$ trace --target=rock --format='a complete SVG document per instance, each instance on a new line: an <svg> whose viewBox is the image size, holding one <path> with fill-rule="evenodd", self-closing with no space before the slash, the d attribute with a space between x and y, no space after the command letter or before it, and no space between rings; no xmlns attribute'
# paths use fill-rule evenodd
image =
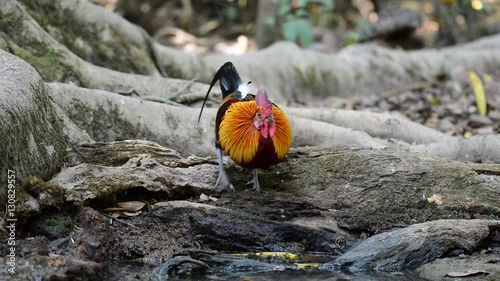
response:
<svg viewBox="0 0 500 281"><path fill-rule="evenodd" d="M496 122L500 121L500 110L491 110L493 111L489 111L488 116L491 120L498 121Z"/></svg>
<svg viewBox="0 0 500 281"><path fill-rule="evenodd" d="M446 276L451 272L465 272L470 270L482 272L482 273L470 276L465 276L467 281L496 280L500 279L500 253L495 254L480 254L468 255L459 257L439 259L427 264L421 266L418 269L419 276L427 280L450 280Z"/></svg>
<svg viewBox="0 0 500 281"><path fill-rule="evenodd" d="M438 130L443 132L452 131L454 132L455 130L455 126L448 118L444 118L439 121L437 127Z"/></svg>
<svg viewBox="0 0 500 281"><path fill-rule="evenodd" d="M158 267L153 271L155 275L157 275L158 280L165 280L170 278L168 277L173 277L177 278L199 276L199 277L204 276L210 267L205 263L191 258L187 256L176 256Z"/></svg>
<svg viewBox="0 0 500 281"><path fill-rule="evenodd" d="M285 221L271 221L247 213L200 203L194 203L186 201L169 201L155 204L152 211L154 217L160 221L174 220L178 217L189 216L191 223L189 231L205 249L227 252L260 252L264 251L273 252L287 252L296 253L304 250L323 253L330 256L334 256L341 253L346 244L352 244L353 240L345 235L343 240L337 245L338 234L324 229L305 226ZM247 200L238 200L241 204Z"/></svg>
<svg viewBox="0 0 500 281"><path fill-rule="evenodd" d="M37 255L46 256L50 253L49 246L49 240L44 236L37 236L35 237L28 238L24 240L23 239L22 245L19 249L23 257Z"/></svg>
<svg viewBox="0 0 500 281"><path fill-rule="evenodd" d="M331 263L326 264L321 268L333 270L341 268L354 272L369 270L382 271L400 271L406 269L415 269L438 258L446 257L447 253L460 249L466 252L473 252L488 237L493 240L492 234L500 232L500 220L439 220L414 225L401 229L375 235L365 240L347 252Z"/></svg>
<svg viewBox="0 0 500 281"><path fill-rule="evenodd" d="M484 126L486 127L481 127L474 130L474 133L477 135L483 135L490 134L494 134L494 131L493 126Z"/></svg>
<svg viewBox="0 0 500 281"><path fill-rule="evenodd" d="M469 118L469 120L468 125L472 127L472 128L476 128L484 126L491 125L492 124L492 120L486 116L482 116L477 114L472 114Z"/></svg>
<svg viewBox="0 0 500 281"><path fill-rule="evenodd" d="M31 235L40 235L52 240L65 237L68 235L73 225L72 219L69 215L61 213L47 213L35 218L29 227Z"/></svg>

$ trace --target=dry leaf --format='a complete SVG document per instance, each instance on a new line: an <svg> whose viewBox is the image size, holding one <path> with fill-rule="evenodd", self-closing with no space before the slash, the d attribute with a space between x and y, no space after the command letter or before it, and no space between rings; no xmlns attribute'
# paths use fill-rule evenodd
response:
<svg viewBox="0 0 500 281"><path fill-rule="evenodd" d="M127 211L136 212L143 208L145 205L145 203L140 201L130 201L126 202L119 202L118 205L120 207Z"/></svg>
<svg viewBox="0 0 500 281"><path fill-rule="evenodd" d="M141 212L142 211L134 212L123 211L123 214L130 217L136 216L140 214Z"/></svg>
<svg viewBox="0 0 500 281"><path fill-rule="evenodd" d="M112 213L112 217L117 218L125 216L123 213L123 211L119 210L120 211L115 211Z"/></svg>
<svg viewBox="0 0 500 281"><path fill-rule="evenodd" d="M123 211L124 209L125 208L115 207L109 207L111 208L107 208L102 211L106 212L110 212L119 211Z"/></svg>
<svg viewBox="0 0 500 281"><path fill-rule="evenodd" d="M441 205L443 203L442 198L440 195L437 195L436 194L432 195L433 196L427 198L427 201L430 203L435 203L437 205Z"/></svg>

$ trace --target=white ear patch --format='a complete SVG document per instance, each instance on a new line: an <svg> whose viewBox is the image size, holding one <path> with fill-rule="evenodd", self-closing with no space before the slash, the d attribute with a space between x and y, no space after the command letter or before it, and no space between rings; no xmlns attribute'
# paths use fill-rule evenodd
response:
<svg viewBox="0 0 500 281"><path fill-rule="evenodd" d="M241 94L241 95L240 99L244 99L250 92L250 85L249 87L250 82L246 83L243 83L238 86L238 90Z"/></svg>

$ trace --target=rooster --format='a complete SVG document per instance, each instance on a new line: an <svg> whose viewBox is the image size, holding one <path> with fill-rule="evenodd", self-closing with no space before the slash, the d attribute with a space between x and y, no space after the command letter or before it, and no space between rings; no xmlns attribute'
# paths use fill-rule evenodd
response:
<svg viewBox="0 0 500 281"><path fill-rule="evenodd" d="M257 168L267 168L282 161L288 153L292 140L292 134L291 125L285 113L277 106L269 100L265 90L259 90L256 95L250 94L249 83L243 84L237 70L231 62L227 62L216 73L211 83L201 108L198 123L201 117L208 96L215 83L219 80L223 98L217 112L215 122L215 144L217 152L219 167L219 175L215 186L221 186L234 192L234 187L230 182L223 165L223 151L238 165L244 168L253 169L253 178L248 184L253 184L253 189L260 194L260 188Z"/></svg>

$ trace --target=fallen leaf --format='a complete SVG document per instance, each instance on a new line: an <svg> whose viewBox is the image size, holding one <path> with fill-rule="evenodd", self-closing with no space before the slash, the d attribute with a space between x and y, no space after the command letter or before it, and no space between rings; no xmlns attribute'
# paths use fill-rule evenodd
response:
<svg viewBox="0 0 500 281"><path fill-rule="evenodd" d="M297 255L295 254L284 252L263 252L261 253L256 253L255 255L259 257L265 257L263 258L271 257L275 257L279 258L288 259L292 260L297 258Z"/></svg>
<svg viewBox="0 0 500 281"><path fill-rule="evenodd" d="M473 90L476 98L476 102L479 113L483 116L486 116L487 112L487 106L486 97L482 81L481 80L473 71L469 71L469 75L472 85Z"/></svg>
<svg viewBox="0 0 500 281"><path fill-rule="evenodd" d="M123 213L123 211L119 210L118 211L114 211L112 214L112 217L117 218L125 216Z"/></svg>
<svg viewBox="0 0 500 281"><path fill-rule="evenodd" d="M335 239L335 243L338 248L341 248L341 242L344 238L343 236L339 236Z"/></svg>
<svg viewBox="0 0 500 281"><path fill-rule="evenodd" d="M123 214L130 217L136 216L140 214L141 212L142 211L134 212L123 211Z"/></svg>
<svg viewBox="0 0 500 281"><path fill-rule="evenodd" d="M109 207L111 208L107 208L102 211L108 212L121 211L125 210L124 208L118 207Z"/></svg>
<svg viewBox="0 0 500 281"><path fill-rule="evenodd" d="M286 259L293 260L297 258L297 254L295 254L284 252L262 252L260 253L243 253L233 254L233 256L245 256L243 257L253 256L265 258L272 257Z"/></svg>
<svg viewBox="0 0 500 281"><path fill-rule="evenodd" d="M302 269L317 268L322 264L318 263L297 263L294 265L296 265L298 269Z"/></svg>
<svg viewBox="0 0 500 281"><path fill-rule="evenodd" d="M130 201L126 202L119 202L118 205L120 207L127 211L136 212L143 208L145 205L145 203L140 201Z"/></svg>
<svg viewBox="0 0 500 281"><path fill-rule="evenodd" d="M431 195L433 196L427 198L427 201L430 203L435 203L436 205L440 205L444 202L442 202L442 197L439 195L433 194L435 195Z"/></svg>
<svg viewBox="0 0 500 281"><path fill-rule="evenodd" d="M463 277L478 276L487 275L490 273L488 272L487 272L479 270L467 270L469 271L459 272L450 272L445 275L445 276L454 277Z"/></svg>

